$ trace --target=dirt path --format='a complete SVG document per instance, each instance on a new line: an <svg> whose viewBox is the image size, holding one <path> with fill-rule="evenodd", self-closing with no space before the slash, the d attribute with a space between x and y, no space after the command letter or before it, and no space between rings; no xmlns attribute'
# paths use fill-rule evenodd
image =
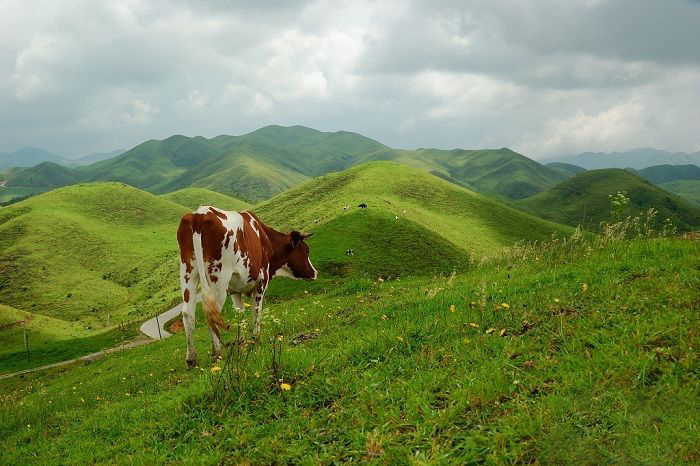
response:
<svg viewBox="0 0 700 466"><path fill-rule="evenodd" d="M182 304L176 306L144 322L139 329L147 338L143 336L122 345L116 347L110 348L72 359L20 371L0 375L0 379L2 379L34 372L51 368L59 367L82 361L91 361L111 353L129 349L170 337L172 334L163 328L165 324L180 314ZM196 295L196 301L201 301L201 295Z"/></svg>

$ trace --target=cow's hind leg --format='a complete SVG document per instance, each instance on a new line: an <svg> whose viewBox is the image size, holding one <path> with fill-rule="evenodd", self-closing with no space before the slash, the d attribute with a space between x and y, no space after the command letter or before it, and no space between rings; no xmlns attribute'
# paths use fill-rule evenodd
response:
<svg viewBox="0 0 700 466"><path fill-rule="evenodd" d="M210 326L209 331L212 343L212 361L216 362L222 356L221 345L221 341L217 330L216 330ZM219 289L219 287L214 287L214 295L216 304L219 311L223 308L226 298L226 289Z"/></svg>
<svg viewBox="0 0 700 466"><path fill-rule="evenodd" d="M254 305L253 312L253 336L256 340L259 338L260 330L260 322L262 313L263 301L264 294L266 289L265 285L260 283L253 294Z"/></svg>
<svg viewBox="0 0 700 466"><path fill-rule="evenodd" d="M191 273L187 273L182 263L181 278L181 286L183 301L181 313L187 341L187 348L186 361L189 368L194 367L197 363L197 356L194 344L195 317L196 301L196 288L198 280L198 276L196 271L191 269Z"/></svg>

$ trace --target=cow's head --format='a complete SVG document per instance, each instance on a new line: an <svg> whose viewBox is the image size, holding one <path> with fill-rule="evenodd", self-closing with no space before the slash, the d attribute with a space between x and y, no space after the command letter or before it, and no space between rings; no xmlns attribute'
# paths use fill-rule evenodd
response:
<svg viewBox="0 0 700 466"><path fill-rule="evenodd" d="M317 278L317 272L311 263L309 257L309 248L304 239L312 235L310 234L303 234L295 230L289 234L291 250L288 255L286 264L289 268L294 278L313 280Z"/></svg>

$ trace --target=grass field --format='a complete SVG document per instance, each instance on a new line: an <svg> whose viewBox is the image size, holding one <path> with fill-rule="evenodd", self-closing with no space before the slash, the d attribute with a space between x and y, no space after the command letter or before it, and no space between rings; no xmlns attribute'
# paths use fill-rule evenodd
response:
<svg viewBox="0 0 700 466"><path fill-rule="evenodd" d="M84 336L111 328L121 322L144 317L168 308L179 296L177 273L177 244L173 232L185 207L119 183L101 183L72 186L55 190L0 210L0 301L18 310L57 319L69 324L75 336ZM4 342L6 331L0 330Z"/></svg>
<svg viewBox="0 0 700 466"><path fill-rule="evenodd" d="M442 276L383 281L359 278L323 291L299 292L296 298L267 306L262 341L255 345L235 345L227 360L217 363L215 373L207 362L208 333L199 319L196 342L202 369L185 371L183 335L108 357L95 363L0 381L0 444L3 463L169 462L240 463L372 461L382 463L601 463L668 464L697 463L700 459L698 443L700 348L700 247L696 240L654 238L601 242L579 237L575 242L553 241L538 247L518 247L502 259L474 265L452 277ZM226 308L224 318L235 322L236 316ZM236 330L224 339L235 341Z"/></svg>
<svg viewBox="0 0 700 466"><path fill-rule="evenodd" d="M159 196L170 201L184 206L195 211L199 206L206 205L215 206L225 210L234 211L242 211L249 208L250 204L235 198L216 192L207 189L199 188L186 188L169 193Z"/></svg>

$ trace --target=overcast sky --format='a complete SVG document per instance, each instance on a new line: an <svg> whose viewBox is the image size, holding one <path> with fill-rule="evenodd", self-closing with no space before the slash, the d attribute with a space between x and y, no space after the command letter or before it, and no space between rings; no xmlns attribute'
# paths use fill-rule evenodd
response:
<svg viewBox="0 0 700 466"><path fill-rule="evenodd" d="M164 138L173 134L197 135L242 134L268 124L305 125L326 131L345 130L359 132L394 147L482 148L506 146L534 158L581 152L622 150L645 146L677 151L700 151L700 0L546 0L344 1L260 0L249 2L191 0L134 1L0 0L0 152L9 152L30 144L66 156L131 147L150 138ZM244 2L257 6L232 6Z"/></svg>

